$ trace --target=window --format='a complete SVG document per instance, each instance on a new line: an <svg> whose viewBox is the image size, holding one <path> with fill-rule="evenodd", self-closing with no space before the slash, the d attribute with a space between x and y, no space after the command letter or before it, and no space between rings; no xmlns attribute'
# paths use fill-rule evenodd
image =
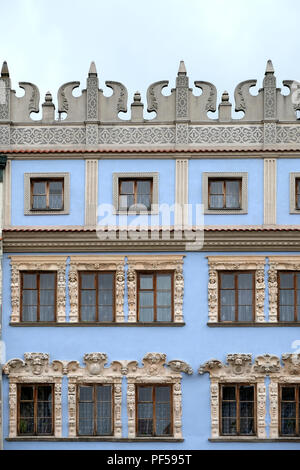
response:
<svg viewBox="0 0 300 470"><path fill-rule="evenodd" d="M296 272L290 271L284 272L278 271L278 286L279 290L278 303L278 321L290 321L295 322L300 321L300 272Z"/></svg>
<svg viewBox="0 0 300 470"><path fill-rule="evenodd" d="M241 179L215 179L209 178L209 209L241 209Z"/></svg>
<svg viewBox="0 0 300 470"><path fill-rule="evenodd" d="M280 412L279 416L280 426L280 436L300 436L300 388L299 384L296 385L285 385L280 387Z"/></svg>
<svg viewBox="0 0 300 470"><path fill-rule="evenodd" d="M33 385L26 384L18 386L18 435L54 435L53 410L54 405L53 400L53 385L46 384L40 385Z"/></svg>
<svg viewBox="0 0 300 470"><path fill-rule="evenodd" d="M47 215L52 214L61 215L69 213L70 199L70 177L69 173L24 173L24 215Z"/></svg>
<svg viewBox="0 0 300 470"><path fill-rule="evenodd" d="M227 385L220 385L221 389L221 435L232 435L236 436L243 435L249 436L250 435L256 435L255 408L255 385L249 385L235 384L231 385L225 384Z"/></svg>
<svg viewBox="0 0 300 470"><path fill-rule="evenodd" d="M296 209L299 210L300 210L300 178L296 178L295 183L295 195Z"/></svg>
<svg viewBox="0 0 300 470"><path fill-rule="evenodd" d="M255 276L255 272L235 272L228 271L224 272L219 272L219 321L224 322L241 322L245 321L250 322L254 321L254 291L255 287L254 282Z"/></svg>
<svg viewBox="0 0 300 470"><path fill-rule="evenodd" d="M56 272L21 272L21 321L28 322L54 322L56 315Z"/></svg>
<svg viewBox="0 0 300 470"><path fill-rule="evenodd" d="M172 425L172 391L171 386L159 385L137 385L137 405L136 412L137 436L173 436Z"/></svg>
<svg viewBox="0 0 300 470"><path fill-rule="evenodd" d="M89 385L78 385L78 409L77 413L78 417L77 434L80 436L108 436L113 434L113 386L106 384L93 384Z"/></svg>
<svg viewBox="0 0 300 470"><path fill-rule="evenodd" d="M119 206L120 210L130 210L130 209L138 211L138 210L151 211L152 195L152 179L119 179Z"/></svg>
<svg viewBox="0 0 300 470"><path fill-rule="evenodd" d="M63 210L63 179L31 179L31 210Z"/></svg>
<svg viewBox="0 0 300 470"><path fill-rule="evenodd" d="M300 173L298 172L291 172L290 175L290 213L293 214L299 214L300 208Z"/></svg>
<svg viewBox="0 0 300 470"><path fill-rule="evenodd" d="M130 214L141 213L141 214L150 213L154 214L158 213L158 172L135 172L133 173L113 173L113 204L116 213L126 213Z"/></svg>
<svg viewBox="0 0 300 470"><path fill-rule="evenodd" d="M173 320L173 274L166 272L138 272L138 321L143 322L169 322Z"/></svg>
<svg viewBox="0 0 300 470"><path fill-rule="evenodd" d="M247 214L248 199L247 195L248 189L248 174L245 172L202 172L202 199L205 214Z"/></svg>
<svg viewBox="0 0 300 470"><path fill-rule="evenodd" d="M80 321L88 321L111 322L115 320L115 276L114 272L80 272L80 278L79 282L80 288Z"/></svg>

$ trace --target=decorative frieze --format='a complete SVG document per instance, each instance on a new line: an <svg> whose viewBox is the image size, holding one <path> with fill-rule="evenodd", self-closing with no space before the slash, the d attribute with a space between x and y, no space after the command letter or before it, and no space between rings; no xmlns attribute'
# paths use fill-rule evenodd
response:
<svg viewBox="0 0 300 470"><path fill-rule="evenodd" d="M184 288L183 265L183 260L184 256L180 255L150 255L146 256L142 255L133 255L127 257L128 261L127 283L128 293L128 306L129 310L128 317L129 322L137 322L137 272L142 271L174 271L174 287L173 291L174 301L174 323L181 323L184 321L183 314L183 300Z"/></svg>
<svg viewBox="0 0 300 470"><path fill-rule="evenodd" d="M104 255L91 255L79 256L75 255L70 257L69 282L70 310L70 322L79 322L79 271L111 271L115 272L115 306L116 304L115 319L116 322L124 322L124 293L125 285L124 262L125 258L124 256Z"/></svg>
<svg viewBox="0 0 300 470"><path fill-rule="evenodd" d="M55 255L39 256L11 256L11 302L12 306L11 323L16 323L20 322L21 314L20 310L21 288L21 278L20 271L57 271L57 282L56 289L57 293L56 298L56 318L57 322L61 323L66 321L66 314L65 310L66 302L66 291L65 287L66 283L65 278L66 262L67 256L60 255L54 256Z"/></svg>

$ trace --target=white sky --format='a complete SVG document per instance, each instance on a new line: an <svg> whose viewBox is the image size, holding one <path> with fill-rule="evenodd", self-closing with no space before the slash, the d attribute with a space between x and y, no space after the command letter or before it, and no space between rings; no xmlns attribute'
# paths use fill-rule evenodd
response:
<svg viewBox="0 0 300 470"><path fill-rule="evenodd" d="M83 89L86 85L86 78L91 60L95 60L101 87L107 96L112 92L104 86L106 80L120 81L127 87L129 96L128 107L132 101L133 93L138 89L142 95L142 100L146 105L146 92L149 85L157 80L170 80L170 87L174 87L179 61L184 59L192 88L195 79L213 82L218 90L218 102L222 92L228 89L232 103L234 87L242 80L258 78L258 88L261 87L267 59L272 59L278 81L276 86L281 87L283 79L300 80L299 28L300 0L120 0L0 0L0 61L7 60L13 85L19 97L24 93L18 87L18 81L34 82L40 89L42 103L47 90L51 91L55 101L58 88L65 82L79 80Z"/></svg>

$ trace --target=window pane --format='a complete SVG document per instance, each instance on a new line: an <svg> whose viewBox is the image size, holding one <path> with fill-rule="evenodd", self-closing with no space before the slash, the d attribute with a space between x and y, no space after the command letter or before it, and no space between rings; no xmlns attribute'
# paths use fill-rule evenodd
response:
<svg viewBox="0 0 300 470"><path fill-rule="evenodd" d="M93 387L91 386L80 386L79 389L79 400L82 401L92 401L93 399Z"/></svg>
<svg viewBox="0 0 300 470"><path fill-rule="evenodd" d="M23 386L21 387L20 398L22 400L33 400L33 387L31 386Z"/></svg>
<svg viewBox="0 0 300 470"><path fill-rule="evenodd" d="M42 195L46 194L46 183L45 181L39 182L41 181L35 181L37 182L33 182L33 195Z"/></svg>
<svg viewBox="0 0 300 470"><path fill-rule="evenodd" d="M221 300L221 304L222 306L224 305L228 306L231 305L235 305L235 291L231 290L221 290L220 293Z"/></svg>
<svg viewBox="0 0 300 470"><path fill-rule="evenodd" d="M37 307L35 306L27 306L23 305L22 312L22 321L26 322L27 321L37 321Z"/></svg>
<svg viewBox="0 0 300 470"><path fill-rule="evenodd" d="M252 305L253 295L253 294L252 290L239 290L238 293L238 301L239 305Z"/></svg>
<svg viewBox="0 0 300 470"><path fill-rule="evenodd" d="M221 289L233 289L235 288L235 284L234 279L235 281L235 275L233 274L221 273L220 276Z"/></svg>
<svg viewBox="0 0 300 470"><path fill-rule="evenodd" d="M80 402L79 405L79 419L88 419L92 421L93 421L94 411L94 403L92 402Z"/></svg>
<svg viewBox="0 0 300 470"><path fill-rule="evenodd" d="M287 401L294 401L295 399L295 387L282 387L282 400Z"/></svg>
<svg viewBox="0 0 300 470"><path fill-rule="evenodd" d="M296 418L296 403L294 402L282 402L281 407L281 417L284 418Z"/></svg>
<svg viewBox="0 0 300 470"><path fill-rule="evenodd" d="M78 434L81 435L93 435L93 421L91 418L87 419L79 418L78 429Z"/></svg>
<svg viewBox="0 0 300 470"><path fill-rule="evenodd" d="M112 290L100 290L98 294L98 304L101 305L106 305L111 306L113 303L113 294Z"/></svg>
<svg viewBox="0 0 300 470"><path fill-rule="evenodd" d="M158 403L156 406L156 419L163 420L168 420L170 423L171 412L170 407L170 403Z"/></svg>
<svg viewBox="0 0 300 470"><path fill-rule="evenodd" d="M157 289L162 290L171 290L171 274L157 274Z"/></svg>
<svg viewBox="0 0 300 470"><path fill-rule="evenodd" d="M151 197L148 195L137 195L137 204L144 206L145 207L140 207L140 209L149 210L151 209Z"/></svg>
<svg viewBox="0 0 300 470"><path fill-rule="evenodd" d="M106 418L111 419L111 402L109 401L99 401L101 402L97 402L97 416L98 420Z"/></svg>
<svg viewBox="0 0 300 470"><path fill-rule="evenodd" d="M292 306L280 306L280 321L294 321L294 307Z"/></svg>
<svg viewBox="0 0 300 470"><path fill-rule="evenodd" d="M110 385L102 385L96 387L97 397L97 401L107 401L111 402L112 396L112 386Z"/></svg>
<svg viewBox="0 0 300 470"><path fill-rule="evenodd" d="M21 402L20 405L20 416L26 418L33 417L34 415L34 403L32 402Z"/></svg>
<svg viewBox="0 0 300 470"><path fill-rule="evenodd" d="M222 404L222 417L236 417L236 402L234 401L223 401Z"/></svg>
<svg viewBox="0 0 300 470"><path fill-rule="evenodd" d="M111 418L105 418L103 419L97 419L97 430L96 434L99 435L111 435L112 433L112 422Z"/></svg>
<svg viewBox="0 0 300 470"><path fill-rule="evenodd" d="M280 281L280 287L283 288L288 288L293 289L294 287L294 274L292 273L279 273Z"/></svg>
<svg viewBox="0 0 300 470"><path fill-rule="evenodd" d="M281 434L286 435L294 435L296 432L296 420L294 419L282 419L281 424Z"/></svg>
<svg viewBox="0 0 300 470"><path fill-rule="evenodd" d="M134 196L132 195L121 195L119 198L119 204L120 208L128 208L134 204Z"/></svg>
<svg viewBox="0 0 300 470"><path fill-rule="evenodd" d="M236 419L234 418L222 418L222 434L227 435L235 435L236 433Z"/></svg>
<svg viewBox="0 0 300 470"><path fill-rule="evenodd" d="M171 308L169 307L158 307L157 310L157 321L172 321L172 315Z"/></svg>
<svg viewBox="0 0 300 470"><path fill-rule="evenodd" d="M169 402L170 400L171 395L171 391L169 386L157 386L156 389L156 402Z"/></svg>
<svg viewBox="0 0 300 470"><path fill-rule="evenodd" d="M81 311L80 309L81 315L81 320L84 321L95 321L96 319L96 307L94 306L81 306Z"/></svg>
<svg viewBox="0 0 300 470"><path fill-rule="evenodd" d="M102 274L98 274L98 288L101 289L113 289L113 285L114 275L113 273L104 273Z"/></svg>
<svg viewBox="0 0 300 470"><path fill-rule="evenodd" d="M92 306L95 305L96 301L96 291L94 290L81 290L81 305L88 305Z"/></svg>
<svg viewBox="0 0 300 470"><path fill-rule="evenodd" d="M39 386L38 389L37 393L38 401L51 401L52 399L52 387L50 386Z"/></svg>
<svg viewBox="0 0 300 470"><path fill-rule="evenodd" d="M210 194L217 195L223 195L223 181L210 181L209 186L210 184Z"/></svg>
<svg viewBox="0 0 300 470"><path fill-rule="evenodd" d="M38 418L37 421L37 434L52 434L52 418Z"/></svg>
<svg viewBox="0 0 300 470"><path fill-rule="evenodd" d="M134 192L134 182L132 181L122 181L120 187L121 185L121 194L133 194Z"/></svg>
<svg viewBox="0 0 300 470"><path fill-rule="evenodd" d="M138 419L138 435L150 435L150 437L153 433L153 420L151 419Z"/></svg>
<svg viewBox="0 0 300 470"><path fill-rule="evenodd" d="M31 274L23 273L23 288L26 289L36 289L37 287L37 275L35 274Z"/></svg>
<svg viewBox="0 0 300 470"><path fill-rule="evenodd" d="M223 400L235 400L236 398L236 390L234 386L225 386L221 388L223 389L222 390Z"/></svg>
<svg viewBox="0 0 300 470"><path fill-rule="evenodd" d="M252 418L241 418L240 421L240 434L245 435L252 435L255 433L254 428L254 419Z"/></svg>
<svg viewBox="0 0 300 470"><path fill-rule="evenodd" d="M151 185L150 181L142 180L138 181L137 182L137 194L150 194L151 192Z"/></svg>
<svg viewBox="0 0 300 470"><path fill-rule="evenodd" d="M169 291L164 292L158 291L156 297L157 302L157 306L170 306L171 304L171 292Z"/></svg>
<svg viewBox="0 0 300 470"><path fill-rule="evenodd" d="M159 436L167 435L171 435L171 425L170 420L158 420L157 418L156 425L156 435Z"/></svg>
<svg viewBox="0 0 300 470"><path fill-rule="evenodd" d="M154 296L153 292L150 292L140 291L139 296L139 302L141 307L149 307L154 305Z"/></svg>
<svg viewBox="0 0 300 470"><path fill-rule="evenodd" d="M239 208L240 204L239 203L239 182L237 181L226 181L226 208Z"/></svg>
<svg viewBox="0 0 300 470"><path fill-rule="evenodd" d="M33 196L33 201L32 208L35 209L46 209L46 196Z"/></svg>
<svg viewBox="0 0 300 470"><path fill-rule="evenodd" d="M241 289L247 289L252 290L253 282L253 274L251 273L241 273L239 274L238 275L238 288Z"/></svg>
<svg viewBox="0 0 300 470"><path fill-rule="evenodd" d="M240 401L254 401L254 387L252 386L240 386Z"/></svg>
<svg viewBox="0 0 300 470"><path fill-rule="evenodd" d="M235 319L235 306L223 306L222 304L221 309L221 321L234 321Z"/></svg>
<svg viewBox="0 0 300 470"><path fill-rule="evenodd" d="M81 288L84 289L94 289L95 287L95 283L94 278L95 280L95 276L93 273L87 274L83 274L82 272L80 276L81 282Z"/></svg>
<svg viewBox="0 0 300 470"><path fill-rule="evenodd" d="M99 321L113 321L113 307L111 306L99 306L98 310L99 314Z"/></svg>
<svg viewBox="0 0 300 470"><path fill-rule="evenodd" d="M152 403L152 392L153 388L151 387L138 387L138 401L151 401Z"/></svg>
<svg viewBox="0 0 300 470"><path fill-rule="evenodd" d="M55 292L52 290L40 290L40 305L43 306L53 306L55 301Z"/></svg>
<svg viewBox="0 0 300 470"><path fill-rule="evenodd" d="M242 418L253 417L254 415L254 403L252 402L240 402L240 417Z"/></svg>
<svg viewBox="0 0 300 470"><path fill-rule="evenodd" d="M215 209L222 209L223 207L224 202L223 195L220 196L210 195L209 200L209 207Z"/></svg>
<svg viewBox="0 0 300 470"><path fill-rule="evenodd" d="M238 321L249 321L249 322L253 320L253 311L252 306L247 306L243 305L238 307Z"/></svg>
<svg viewBox="0 0 300 470"><path fill-rule="evenodd" d="M280 304L282 305L286 305L293 306L294 304L294 290L280 290Z"/></svg>
<svg viewBox="0 0 300 470"><path fill-rule="evenodd" d="M55 289L55 273L40 273L40 288L43 289Z"/></svg>
<svg viewBox="0 0 300 470"><path fill-rule="evenodd" d="M62 195L51 195L50 193L49 198L49 208L52 209L62 209L63 205L63 202Z"/></svg>
<svg viewBox="0 0 300 470"><path fill-rule="evenodd" d="M55 319L55 315L54 306L40 306L40 321L54 321Z"/></svg>
<svg viewBox="0 0 300 470"><path fill-rule="evenodd" d="M52 417L52 402L47 402L47 401L45 402L38 402L37 411L38 415L36 415L40 418L47 417L47 418Z"/></svg>
<svg viewBox="0 0 300 470"><path fill-rule="evenodd" d="M154 321L154 312L153 308L140 308L139 311L139 321L144 322L150 322Z"/></svg>
<svg viewBox="0 0 300 470"><path fill-rule="evenodd" d="M27 305L37 305L37 290L23 290L22 301L24 306Z"/></svg>
<svg viewBox="0 0 300 470"><path fill-rule="evenodd" d="M138 406L138 417L141 418L153 418L153 403L139 403Z"/></svg>
<svg viewBox="0 0 300 470"><path fill-rule="evenodd" d="M28 434L32 435L34 432L34 419L32 418L27 419L23 418L21 418L19 424L19 433L22 434Z"/></svg>
<svg viewBox="0 0 300 470"><path fill-rule="evenodd" d="M153 289L153 275L151 274L147 275L143 274L140 274L140 289Z"/></svg>

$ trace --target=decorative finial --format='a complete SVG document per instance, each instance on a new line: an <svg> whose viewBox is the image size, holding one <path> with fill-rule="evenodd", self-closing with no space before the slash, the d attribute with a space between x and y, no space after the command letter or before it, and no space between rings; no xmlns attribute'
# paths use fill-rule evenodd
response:
<svg viewBox="0 0 300 470"><path fill-rule="evenodd" d="M90 66L89 73L88 75L91 76L97 76L97 72L95 63L96 62L92 61Z"/></svg>
<svg viewBox="0 0 300 470"><path fill-rule="evenodd" d="M8 62L4 61L2 66L1 73L1 77L9 77L9 72L8 68L7 63Z"/></svg>
<svg viewBox="0 0 300 470"><path fill-rule="evenodd" d="M47 91L45 95L45 102L48 103L52 103L52 93L51 95L50 91Z"/></svg>
<svg viewBox="0 0 300 470"><path fill-rule="evenodd" d="M229 102L229 95L227 91L225 90L222 95L222 98L221 99L223 103L225 102Z"/></svg>
<svg viewBox="0 0 300 470"><path fill-rule="evenodd" d="M141 102L141 95L139 91L136 91L134 94L134 103Z"/></svg>
<svg viewBox="0 0 300 470"><path fill-rule="evenodd" d="M274 68L271 60L268 60L267 62L265 74L274 74Z"/></svg>
<svg viewBox="0 0 300 470"><path fill-rule="evenodd" d="M187 73L184 61L182 59L180 62L178 73L178 75L186 75Z"/></svg>

